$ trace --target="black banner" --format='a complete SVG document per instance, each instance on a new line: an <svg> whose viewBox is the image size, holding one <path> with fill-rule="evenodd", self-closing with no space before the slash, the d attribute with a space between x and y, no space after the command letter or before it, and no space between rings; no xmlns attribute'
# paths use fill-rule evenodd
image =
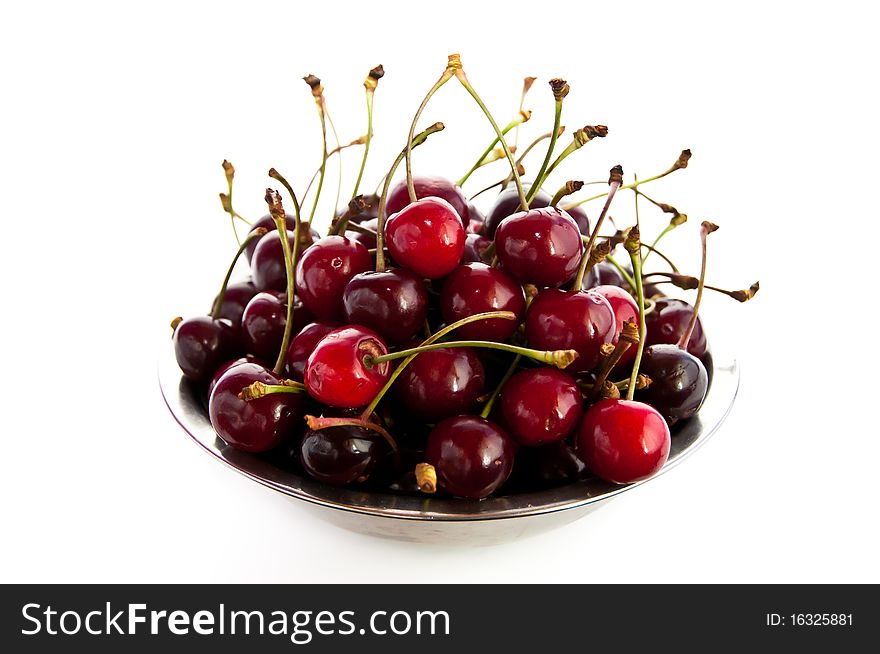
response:
<svg viewBox="0 0 880 654"><path fill-rule="evenodd" d="M240 585L194 586L136 585L2 586L0 649L4 651L68 651L109 652L132 651L192 652L194 647L210 647L210 652L337 652L345 649L389 652L450 653L449 647L488 644L491 652L557 651L566 646L582 651L605 647L624 652L643 647L705 652L754 645L797 647L808 650L847 651L880 637L880 607L876 586L806 585L770 586L742 585L617 586L415 585Z"/></svg>

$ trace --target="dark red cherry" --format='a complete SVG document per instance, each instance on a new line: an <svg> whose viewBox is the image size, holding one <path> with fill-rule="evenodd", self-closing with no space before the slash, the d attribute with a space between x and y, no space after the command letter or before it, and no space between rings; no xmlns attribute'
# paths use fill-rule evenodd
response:
<svg viewBox="0 0 880 654"><path fill-rule="evenodd" d="M541 208L515 214L504 220L498 228L495 235L496 252L504 269L520 282L542 286L557 287L571 280L577 274L583 248L581 234L575 222L563 211L553 208Z"/></svg>
<svg viewBox="0 0 880 654"><path fill-rule="evenodd" d="M469 202L459 187L449 180L436 176L419 176L413 178L413 182L417 199L424 199L430 197L441 198L451 205L465 227L469 221ZM386 212L389 217L411 204L405 180L402 180L391 189L388 196L386 206Z"/></svg>
<svg viewBox="0 0 880 654"><path fill-rule="evenodd" d="M287 313L287 297L285 293L274 291L267 291L255 295L247 305L243 314L241 330L246 351L266 361L274 361L277 357L282 343ZM291 334L296 334L307 324L315 318L297 299L294 305L294 321Z"/></svg>
<svg viewBox="0 0 880 654"><path fill-rule="evenodd" d="M663 417L652 407L644 403L619 399L604 399L591 406L584 415L576 437L577 454L585 463L589 470L604 480L619 484L627 484L649 478L660 470L668 458L671 442L669 429Z"/></svg>
<svg viewBox="0 0 880 654"><path fill-rule="evenodd" d="M646 347L640 365L639 372L647 375L653 381L646 389L636 391L636 397L641 401L651 405L664 417L670 426L680 421L691 417L698 412L707 394L709 382L707 370L701 361L691 354L675 345L659 344Z"/></svg>
<svg viewBox="0 0 880 654"><path fill-rule="evenodd" d="M482 263L464 263L455 269L446 279L441 292L440 301L443 320L449 324L473 315L490 311L510 311L516 314L516 320L490 319L468 324L458 328L455 333L456 338L466 340L504 341L512 335L524 318L526 306L523 288L505 272Z"/></svg>
<svg viewBox="0 0 880 654"><path fill-rule="evenodd" d="M467 227L467 233L482 233L486 217L479 209L469 202L468 205L468 211L469 219Z"/></svg>
<svg viewBox="0 0 880 654"><path fill-rule="evenodd" d="M580 204L579 205L566 209L566 211L571 218L574 219L582 235L589 236L591 232L589 219L585 211Z"/></svg>
<svg viewBox="0 0 880 654"><path fill-rule="evenodd" d="M265 362L251 355L248 355L224 362L216 371L213 375L207 389L208 398L219 380L228 370L241 364L250 363L259 365L270 370L270 366Z"/></svg>
<svg viewBox="0 0 880 654"><path fill-rule="evenodd" d="M604 261L593 266L584 278L583 289L590 289L599 286L617 286L626 290L629 286L619 271L611 264Z"/></svg>
<svg viewBox="0 0 880 654"><path fill-rule="evenodd" d="M522 370L513 375L503 387L500 398L503 421L510 435L522 445L533 446L547 444L563 440L575 430L582 416L583 396L574 378L558 369L545 367Z"/></svg>
<svg viewBox="0 0 880 654"><path fill-rule="evenodd" d="M417 355L392 385L392 391L399 407L414 417L430 423L472 410L485 389L485 370L475 351L470 348L451 348L425 351Z"/></svg>
<svg viewBox="0 0 880 654"><path fill-rule="evenodd" d="M221 305L219 317L228 319L235 327L240 327L242 315L247 304L258 292L256 288L252 282L248 280L228 284L225 291L223 301Z"/></svg>
<svg viewBox="0 0 880 654"><path fill-rule="evenodd" d="M579 356L566 370L571 373L588 371L596 367L600 360L600 347L605 343L611 343L616 334L616 323L614 313L609 302L603 297L590 291L573 292L556 289L545 289L536 296L527 311L525 325L526 337L531 347L544 350L573 349L578 350Z"/></svg>
<svg viewBox="0 0 880 654"><path fill-rule="evenodd" d="M484 263L484 255L492 243L488 238L476 233L467 233L465 241L465 245L461 261L462 263L473 262Z"/></svg>
<svg viewBox="0 0 880 654"><path fill-rule="evenodd" d="M307 431L303 436L300 446L299 459L306 472L315 479L324 483L341 486L366 482L391 452L388 442L378 433L362 427L350 425L342 425Z"/></svg>
<svg viewBox="0 0 880 654"><path fill-rule="evenodd" d="M612 343L617 344L623 325L627 320L632 320L637 327L639 323L639 311L637 302L628 292L617 286L609 285L601 285L591 289L591 292L601 295L609 302L614 313L616 324L615 333ZM636 355L637 347L630 346L619 360L617 364L621 369L633 363Z"/></svg>
<svg viewBox="0 0 880 654"><path fill-rule="evenodd" d="M379 196L371 194L362 196L363 204L363 209L354 214L350 215L348 219L350 223L363 223L377 218L378 214ZM337 218L341 216L347 209L344 209L337 212Z"/></svg>
<svg viewBox="0 0 880 654"><path fill-rule="evenodd" d="M286 270L280 236L277 230L267 234L261 238L254 252L251 262L251 268L254 284L258 290L275 290L282 291L286 290L287 282ZM294 232L289 231L287 235L289 244L292 250L295 242ZM297 258L302 257L303 253L302 247ZM319 238L315 232L314 239Z"/></svg>
<svg viewBox="0 0 880 654"><path fill-rule="evenodd" d="M400 265L423 277L434 279L447 276L461 261L465 243L465 233L459 216L454 208L446 201L436 197L429 197L410 204L390 218L386 225L386 244L393 259Z"/></svg>
<svg viewBox="0 0 880 654"><path fill-rule="evenodd" d="M331 235L318 240L304 252L297 265L296 274L296 285L297 295L312 314L321 320L341 322L344 316L344 311L342 295L347 283L357 274L372 269L373 262L367 248L361 244L346 237Z"/></svg>
<svg viewBox="0 0 880 654"><path fill-rule="evenodd" d="M319 402L332 407L353 408L368 405L389 379L391 371L390 362L385 362L368 367L363 360L366 356L377 357L388 353L387 347L378 334L364 327L348 326L333 330L320 340L308 358L304 372L304 382L310 395Z"/></svg>
<svg viewBox="0 0 880 654"><path fill-rule="evenodd" d="M345 231L345 236L360 243L369 249L375 249L377 246L377 239L375 235L351 230ZM367 219L361 224L365 228L373 230L375 232L378 227L378 223L377 219L373 218L371 219Z"/></svg>
<svg viewBox="0 0 880 654"><path fill-rule="evenodd" d="M330 323L320 322L314 322L308 324L292 338L286 357L286 364L285 371L289 378L299 381L303 380L305 366L308 358L319 341L339 326Z"/></svg>
<svg viewBox="0 0 880 654"><path fill-rule="evenodd" d="M496 231L501 222L510 216L520 212L520 198L516 187L509 187L498 194L484 221L484 234L490 239L494 239ZM529 204L530 209L549 207L552 197L540 189ZM531 185L524 183L524 188L527 192Z"/></svg>
<svg viewBox="0 0 880 654"><path fill-rule="evenodd" d="M240 331L227 319L213 319L209 316L199 316L181 321L176 327L172 338L176 360L185 377L197 382L207 382L222 363L241 354L241 346Z"/></svg>
<svg viewBox="0 0 880 654"><path fill-rule="evenodd" d="M645 315L647 334L645 341L646 347L657 344L676 344L686 330L693 314L693 306L682 300L671 298L661 298L655 301L654 309ZM699 316L687 347L687 351L702 360L708 355L708 344Z"/></svg>
<svg viewBox="0 0 880 654"><path fill-rule="evenodd" d="M377 272L371 271L358 274L350 280L343 294L343 299L346 322L367 327L379 334L387 343L398 344L409 340L424 326L428 310L428 293L424 280L411 271L401 268Z"/></svg>
<svg viewBox="0 0 880 654"><path fill-rule="evenodd" d="M521 447L517 453L514 468L509 484L517 490L526 490L543 489L572 483L586 477L588 473L585 464L578 457L573 448L566 440L536 447Z"/></svg>
<svg viewBox="0 0 880 654"><path fill-rule="evenodd" d="M427 462L435 467L439 489L449 494L471 499L486 498L504 483L512 471L517 446L501 427L483 418L474 416L455 416L440 422L431 432L428 438L425 454Z"/></svg>
<svg viewBox="0 0 880 654"><path fill-rule="evenodd" d="M267 234L262 237L251 240L247 245L245 249L245 255L248 262L251 262L255 250L259 242L269 234L273 232L277 234L277 227L271 215L267 214L251 225L251 231L259 228L263 228L267 230ZM296 217L290 214L286 214L285 219L287 231L292 235L296 227Z"/></svg>
<svg viewBox="0 0 880 654"><path fill-rule="evenodd" d="M304 397L302 393L282 393L270 394L258 399L247 401L237 397L242 390L257 381L270 385L278 385L281 378L258 364L245 363L231 368L218 380L209 398L209 416L215 432L227 443L235 448L250 452L265 452L278 446L294 434L302 422Z"/></svg>

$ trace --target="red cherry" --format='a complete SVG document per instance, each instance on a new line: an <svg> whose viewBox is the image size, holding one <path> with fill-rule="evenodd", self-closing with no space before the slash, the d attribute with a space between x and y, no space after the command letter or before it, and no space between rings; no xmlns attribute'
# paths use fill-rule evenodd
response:
<svg viewBox="0 0 880 654"><path fill-rule="evenodd" d="M556 289L545 289L538 294L532 302L527 312L525 324L526 337L531 347L544 350L575 349L580 355L566 370L570 372L584 372L595 368L600 359L600 347L605 343L611 343L616 333L615 316L610 304L605 298L590 291L573 292Z"/></svg>
<svg viewBox="0 0 880 654"><path fill-rule="evenodd" d="M257 221L251 225L251 232L258 228L263 228L267 230L267 234L262 237L253 239L246 245L245 254L247 261L251 262L255 250L259 242L267 235L273 232L277 232L277 227L271 215L269 214L263 216ZM294 215L286 214L285 219L287 232L292 234L296 226L296 220Z"/></svg>
<svg viewBox="0 0 880 654"><path fill-rule="evenodd" d="M635 324L639 326L639 311L637 302L630 294L618 286L608 285L603 285L589 289L593 292L603 296L608 300L614 313L616 324L615 334L612 341L616 346L623 324L628 320L633 320ZM633 363L636 355L637 347L630 346L620 359L617 364L621 369Z"/></svg>
<svg viewBox="0 0 880 654"><path fill-rule="evenodd" d="M373 262L368 249L361 244L348 238L332 234L319 240L306 250L297 265L296 274L296 292L303 304L320 320L341 322L344 316L343 291L350 280L357 274L372 269Z"/></svg>
<svg viewBox="0 0 880 654"><path fill-rule="evenodd" d="M693 306L683 300L665 297L656 300L654 310L646 314L646 326L647 330L646 347L657 344L676 344L685 332L693 314ZM699 315L687 346L687 351L705 363L708 351L708 344Z"/></svg>
<svg viewBox="0 0 880 654"><path fill-rule="evenodd" d="M378 272L370 271L356 275L349 282L343 294L346 322L374 329L387 343L398 344L409 340L424 326L428 310L428 293L424 280L409 270L401 268Z"/></svg>
<svg viewBox="0 0 880 654"><path fill-rule="evenodd" d="M589 219L584 209L579 205L572 207L565 210L576 223L582 235L589 236L591 232Z"/></svg>
<svg viewBox="0 0 880 654"><path fill-rule="evenodd" d="M469 203L461 189L449 180L436 176L418 176L412 178L417 198L422 199L430 197L441 198L450 204L460 218L463 225L467 225L470 219ZM402 180L393 187L389 192L386 204L386 214L390 216L400 211L411 203L409 197L406 181Z"/></svg>
<svg viewBox="0 0 880 654"><path fill-rule="evenodd" d="M400 407L411 416L429 422L434 422L453 415L466 413L474 408L478 399L485 389L485 370L473 348L462 347L426 351L419 354L403 371L392 387L392 391Z"/></svg>
<svg viewBox="0 0 880 654"><path fill-rule="evenodd" d="M449 203L439 198L429 197L410 204L389 219L385 229L387 247L392 257L397 263L423 277L434 279L447 276L461 261L465 243L465 232L459 216Z"/></svg>
<svg viewBox="0 0 880 654"><path fill-rule="evenodd" d="M242 316L241 330L246 351L266 361L274 361L277 357L282 343L287 314L287 297L285 293L274 291L267 291L256 294L248 303ZM295 299L292 330L294 335L314 318L298 299Z"/></svg>
<svg viewBox="0 0 880 654"><path fill-rule="evenodd" d="M511 474L516 450L516 444L501 427L483 418L474 416L455 416L440 422L431 432L428 438L425 454L427 462L434 466L439 488L449 494L472 499L480 499L488 496L501 486Z"/></svg>
<svg viewBox="0 0 880 654"><path fill-rule="evenodd" d="M350 408L365 406L373 399L389 379L391 371L390 362L385 362L367 367L364 361L365 355L375 357L387 354L387 347L378 334L364 327L349 326L333 330L318 342L307 361L304 372L304 382L309 393L314 399L328 406Z"/></svg>
<svg viewBox="0 0 880 654"><path fill-rule="evenodd" d="M209 381L216 370L222 363L241 354L241 345L240 330L227 319L213 319L209 316L199 316L181 321L175 328L172 339L177 363L186 377L197 382Z"/></svg>
<svg viewBox="0 0 880 654"><path fill-rule="evenodd" d="M504 423L512 437L522 445L531 446L553 443L566 438L577 427L582 415L583 397L577 384L571 376L554 368L542 367L517 372L503 387L500 398Z"/></svg>
<svg viewBox="0 0 880 654"><path fill-rule="evenodd" d="M218 317L228 319L235 327L240 327L243 313L247 304L258 292L252 281L242 281L228 284L226 288Z"/></svg>
<svg viewBox="0 0 880 654"><path fill-rule="evenodd" d="M563 211L553 208L541 208L517 213L502 221L497 230L495 237L496 251L504 270L521 282L542 286L557 287L571 280L578 271L583 247L581 234L575 221Z"/></svg>
<svg viewBox="0 0 880 654"><path fill-rule="evenodd" d="M520 197L516 187L509 187L498 194L485 219L483 232L488 238L493 239L500 224L504 220L520 211ZM544 208L548 206L553 198L543 190L539 190L529 204L530 209ZM522 185L527 192L531 185L526 183Z"/></svg>
<svg viewBox="0 0 880 654"><path fill-rule="evenodd" d="M510 311L516 314L517 320L490 319L468 324L458 328L455 337L466 340L504 341L512 335L524 318L526 306L523 288L505 272L482 263L465 263L456 268L446 279L442 288L440 300L443 319L449 324L473 315L490 311Z"/></svg>
<svg viewBox="0 0 880 654"><path fill-rule="evenodd" d="M654 408L641 402L618 399L604 399L591 406L584 415L576 437L578 455L592 472L604 480L619 484L628 484L651 477L662 468L668 457L671 445L670 432L665 420Z"/></svg>
<svg viewBox="0 0 880 654"><path fill-rule="evenodd" d="M476 233L468 233L466 237L464 250L461 263L472 262L476 262L480 263L484 262L483 256L490 246L492 242L488 238Z"/></svg>
<svg viewBox="0 0 880 654"><path fill-rule="evenodd" d="M298 381L302 381L307 360L317 344L324 337L339 326L322 322L314 322L307 325L292 339L286 356L285 371L290 378Z"/></svg>

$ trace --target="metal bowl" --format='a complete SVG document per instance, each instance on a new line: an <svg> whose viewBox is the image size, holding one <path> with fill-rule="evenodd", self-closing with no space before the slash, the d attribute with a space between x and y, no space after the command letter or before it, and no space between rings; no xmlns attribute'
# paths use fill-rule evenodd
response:
<svg viewBox="0 0 880 654"><path fill-rule="evenodd" d="M297 473L281 469L260 457L239 451L229 446L214 433L201 399L191 383L182 377L169 342L163 348L159 363L159 382L166 404L174 417L188 435L209 454L250 479L288 496L338 526L368 535L425 543L493 544L532 535L573 521L604 505L616 495L642 485L645 481L623 486L611 484L595 478L543 491L488 498L479 502L435 496L409 496L329 486ZM710 391L699 414L674 430L670 455L660 474L669 470L704 443L716 432L731 409L739 385L739 368L733 356L713 343L714 374Z"/></svg>

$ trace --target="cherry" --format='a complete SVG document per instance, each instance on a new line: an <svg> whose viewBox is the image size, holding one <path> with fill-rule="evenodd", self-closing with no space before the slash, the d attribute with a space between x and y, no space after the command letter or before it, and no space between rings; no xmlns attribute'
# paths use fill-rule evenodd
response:
<svg viewBox="0 0 880 654"><path fill-rule="evenodd" d="M450 204L460 218L463 226L467 226L469 222L469 203L462 190L451 181L437 176L418 176L412 178L417 198L422 199L430 197L441 198ZM390 191L387 198L386 211L389 216L399 212L406 207L411 204L405 179L401 180Z"/></svg>
<svg viewBox="0 0 880 654"><path fill-rule="evenodd" d="M226 443L238 449L250 452L264 452L276 447L295 433L303 418L303 395L298 393L276 393L252 400L245 400L239 397L240 393L254 382L260 382L271 385L280 384L281 378L259 364L245 363L230 368L217 382L209 398L209 416L214 430Z"/></svg>
<svg viewBox="0 0 880 654"><path fill-rule="evenodd" d="M180 321L175 327L172 339L177 363L186 377L196 382L207 382L223 362L240 355L241 346L240 331L226 318L214 319L209 316L199 316Z"/></svg>
<svg viewBox="0 0 880 654"><path fill-rule="evenodd" d="M589 236L591 232L589 219L585 211L582 206L577 205L565 210L571 218L574 219L582 235Z"/></svg>
<svg viewBox="0 0 880 654"><path fill-rule="evenodd" d="M616 267L607 262L603 261L593 266L588 272L583 285L583 289L590 289L599 286L617 286L623 289L628 289L629 286L623 276Z"/></svg>
<svg viewBox="0 0 880 654"><path fill-rule="evenodd" d="M287 297L285 293L274 291L266 291L256 294L247 305L243 314L241 330L247 352L267 361L274 361L278 355L283 339L287 315ZM294 335L314 318L309 311L297 300L294 305L294 320L291 328Z"/></svg>
<svg viewBox="0 0 880 654"><path fill-rule="evenodd" d="M484 214L470 201L468 204L468 215L469 219L467 227L468 233L482 233L486 218Z"/></svg>
<svg viewBox="0 0 880 654"><path fill-rule="evenodd" d="M542 286L557 287L571 280L578 272L583 248L581 234L574 220L563 211L555 208L541 208L517 213L504 220L498 228L495 235L497 254L504 269L520 282Z"/></svg>
<svg viewBox="0 0 880 654"><path fill-rule="evenodd" d="M375 357L387 354L387 347L378 334L364 327L350 326L335 329L322 338L309 356L304 371L304 382L310 395L323 404L334 407L353 408L367 405L383 387L390 377L391 365L387 362L367 366L363 359L367 356Z"/></svg>
<svg viewBox="0 0 880 654"><path fill-rule="evenodd" d="M516 449L515 443L501 427L481 417L463 415L448 418L436 425L429 435L425 453L426 461L434 467L439 488L452 495L473 499L486 498L506 481L512 471Z"/></svg>
<svg viewBox="0 0 880 654"><path fill-rule="evenodd" d="M392 392L400 407L412 417L432 423L447 417L468 412L474 408L485 387L485 370L474 349L468 347L431 350L418 354L403 371L392 387Z"/></svg>
<svg viewBox="0 0 880 654"><path fill-rule="evenodd" d="M287 283L285 262L279 233L275 231L264 235L259 241L251 260L251 268L254 284L258 290L263 291L268 290L285 291ZM296 242L294 232L287 232L287 239L292 251Z"/></svg>
<svg viewBox="0 0 880 654"><path fill-rule="evenodd" d="M311 476L319 481L334 485L346 485L366 482L392 450L387 441L379 434L363 427L352 425L329 426L318 430L307 430L300 443L299 458L304 470Z"/></svg>
<svg viewBox="0 0 880 654"><path fill-rule="evenodd" d="M285 368L286 374L292 379L299 381L303 380L305 366L308 358L319 341L339 326L324 322L313 322L305 326L292 340L287 352Z"/></svg>
<svg viewBox="0 0 880 654"><path fill-rule="evenodd" d="M665 297L656 300L653 311L647 312L645 317L647 333L645 341L646 347L658 344L676 344L686 331L694 310L693 306L683 300ZM688 342L687 351L702 361L708 354L708 343L698 315L696 324Z"/></svg>
<svg viewBox="0 0 880 654"><path fill-rule="evenodd" d="M227 285L219 311L219 317L228 319L235 327L240 327L242 315L247 304L258 292L252 281L249 280L245 281L233 283Z"/></svg>
<svg viewBox="0 0 880 654"><path fill-rule="evenodd" d="M676 345L658 344L645 348L639 371L649 376L652 382L647 388L635 392L640 401L651 405L660 412L670 426L680 421L691 417L698 412L708 392L709 379L707 369L699 359Z"/></svg>
<svg viewBox="0 0 880 654"><path fill-rule="evenodd" d="M627 292L618 286L608 285L601 285L591 289L591 292L601 295L609 302L614 313L616 323L615 334L612 343L616 345L624 323L632 319L637 326L640 322L638 305L635 299ZM622 368L630 365L634 362L637 348L631 347L623 353L617 364Z"/></svg>
<svg viewBox="0 0 880 654"><path fill-rule="evenodd" d="M360 243L369 249L375 249L377 246L377 237L374 235L352 230L345 231L345 236ZM378 220L374 218L367 219L361 224L365 228L373 230L375 232L378 228Z"/></svg>
<svg viewBox="0 0 880 654"><path fill-rule="evenodd" d="M433 279L443 277L450 273L461 261L465 242L465 233L458 212L446 201L436 197L429 197L410 204L391 217L385 228L387 247L393 259L402 266L423 277Z"/></svg>
<svg viewBox="0 0 880 654"><path fill-rule="evenodd" d="M464 263L455 269L446 279L441 291L440 301L443 320L452 323L472 315L492 311L510 311L516 314L517 320L485 320L464 325L457 330L457 337L466 340L505 341L512 335L524 318L526 308L525 297L522 287L505 272L482 263Z"/></svg>
<svg viewBox="0 0 880 654"><path fill-rule="evenodd" d="M587 470L585 465L576 454L572 446L567 441L563 440L551 444L534 447L523 447L518 451L509 484L518 490L540 489L572 483L587 476Z"/></svg>
<svg viewBox="0 0 880 654"><path fill-rule="evenodd" d="M496 230L503 220L516 213L520 212L520 199L518 191L514 186L499 193L486 216L484 223L484 234L491 239L495 238ZM534 209L548 207L552 198L547 192L539 190L529 204L529 209ZM524 190L528 190L531 185L523 184Z"/></svg>
<svg viewBox="0 0 880 654"><path fill-rule="evenodd" d="M409 340L424 326L428 310L428 294L424 280L412 272L402 269L389 269L382 272L365 272L354 276L348 283L343 294L345 318L348 323L365 326L375 331L388 343L398 344Z"/></svg>
<svg viewBox="0 0 880 654"><path fill-rule="evenodd" d="M464 250L461 261L462 263L473 262L482 263L484 255L490 246L492 242L486 237L476 233L468 233L466 237Z"/></svg>
<svg viewBox="0 0 880 654"><path fill-rule="evenodd" d="M257 364L268 369L268 365L263 361L251 355L248 355L231 360L230 360L218 367L212 377L207 390L208 398L219 380L226 372L232 368L245 363L250 363Z"/></svg>
<svg viewBox="0 0 880 654"><path fill-rule="evenodd" d="M608 300L598 294L588 291L573 292L556 289L545 289L538 294L532 302L527 312L525 324L526 337L531 346L539 349L554 350L571 348L579 353L578 358L566 369L570 372L584 372L592 369L600 362L600 347L605 343L611 343L617 332L614 312Z"/></svg>
<svg viewBox="0 0 880 654"><path fill-rule="evenodd" d="M570 375L554 368L543 367L520 371L513 375L501 389L501 411L509 434L522 445L533 446L556 442L564 439L574 431L581 419L583 399L578 385Z"/></svg>
<svg viewBox="0 0 880 654"><path fill-rule="evenodd" d="M577 454L594 474L607 481L618 484L627 484L649 478L658 472L666 462L670 449L670 432L666 422L657 410L645 403L619 399L602 399L586 411L576 436Z"/></svg>
<svg viewBox="0 0 880 654"><path fill-rule="evenodd" d="M267 230L267 234L262 237L251 240L247 245L245 251L246 260L250 263L252 260L254 252L259 242L266 236L273 233L277 233L277 227L271 214L267 214L251 225L251 232L258 228L263 228ZM286 229L289 234L293 234L296 227L296 219L294 215L289 214L285 214Z"/></svg>
<svg viewBox="0 0 880 654"><path fill-rule="evenodd" d="M304 252L297 265L296 274L296 291L303 304L320 320L341 322L344 315L342 295L346 285L357 274L371 269L374 264L366 246L343 236L331 235L318 240Z"/></svg>

